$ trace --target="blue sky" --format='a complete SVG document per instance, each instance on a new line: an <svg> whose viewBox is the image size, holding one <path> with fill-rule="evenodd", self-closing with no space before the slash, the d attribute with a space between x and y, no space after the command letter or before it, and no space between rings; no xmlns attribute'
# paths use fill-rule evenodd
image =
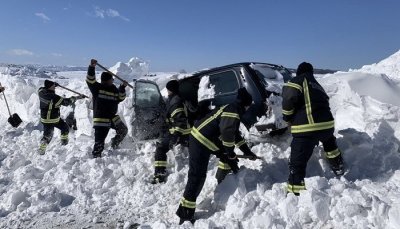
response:
<svg viewBox="0 0 400 229"><path fill-rule="evenodd" d="M309 61L317 68L326 68L343 70L377 62L400 50L400 0L340 0L332 1L310 0L203 0L199 1L179 0L160 1L150 0L141 1L127 0L86 0L64 1L47 0L33 1L15 0L1 2L2 13L0 15L0 62L20 64L30 63L86 66L91 58L96 58L104 65L110 66L119 61L126 62L132 57L140 57L150 63L150 71L178 71L182 69L190 71L243 61L255 61L279 64L289 67L296 67L302 61Z"/></svg>

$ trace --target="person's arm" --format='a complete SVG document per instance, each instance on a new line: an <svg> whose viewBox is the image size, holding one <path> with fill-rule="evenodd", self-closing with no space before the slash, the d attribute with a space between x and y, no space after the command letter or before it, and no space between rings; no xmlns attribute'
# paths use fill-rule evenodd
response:
<svg viewBox="0 0 400 229"><path fill-rule="evenodd" d="M92 94L97 94L98 92L98 84L99 84L96 80L95 67L97 63L97 60L93 59L91 59L90 65L89 65L87 73L86 82Z"/></svg>
<svg viewBox="0 0 400 229"><path fill-rule="evenodd" d="M126 98L126 94L125 87L127 86L127 82L124 82L119 86L118 91L118 98L119 102L121 102Z"/></svg>
<svg viewBox="0 0 400 229"><path fill-rule="evenodd" d="M282 96L283 100L282 103L282 108L283 120L287 122L287 123L291 123L295 113L297 104L299 99L299 96L301 96L303 89L299 84L291 82L289 82L283 87Z"/></svg>
<svg viewBox="0 0 400 229"><path fill-rule="evenodd" d="M221 136L222 145L223 145L225 153L227 154L229 159L234 159L236 158L236 154L234 152L235 142L236 132L239 131L240 120L239 115L237 112L233 111L225 110L221 115L220 125L219 125Z"/></svg>
<svg viewBox="0 0 400 229"><path fill-rule="evenodd" d="M170 131L171 134L179 136L187 134L191 133L190 132L190 128L188 128L187 112L184 107L183 103L180 101L178 101L173 104L172 105L170 111L171 109L170 120L168 121L171 121L170 126L171 126Z"/></svg>
<svg viewBox="0 0 400 229"><path fill-rule="evenodd" d="M255 160L257 159L257 155L252 152L244 139L240 134L239 130L236 135L235 141L236 141L235 145L242 151L244 155L251 156L250 160Z"/></svg>

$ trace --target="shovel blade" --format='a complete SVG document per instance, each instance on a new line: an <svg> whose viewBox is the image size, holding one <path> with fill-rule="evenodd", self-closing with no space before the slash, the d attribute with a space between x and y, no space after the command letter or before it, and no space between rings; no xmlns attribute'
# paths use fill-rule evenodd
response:
<svg viewBox="0 0 400 229"><path fill-rule="evenodd" d="M21 118L18 116L19 115L15 113L13 114L8 118L8 122L14 127L18 127L22 122Z"/></svg>

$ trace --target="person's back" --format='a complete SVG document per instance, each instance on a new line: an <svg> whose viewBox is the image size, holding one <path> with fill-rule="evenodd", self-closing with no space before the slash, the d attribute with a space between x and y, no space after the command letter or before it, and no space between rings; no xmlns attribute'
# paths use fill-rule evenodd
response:
<svg viewBox="0 0 400 229"><path fill-rule="evenodd" d="M111 118L117 114L118 110L118 104L125 99L125 90L121 88L119 89L113 84L99 83L96 81L88 81L87 79L87 83L91 92L93 96L93 112L94 118ZM104 73L106 74L102 74L102 81L104 82L112 79L110 74Z"/></svg>
<svg viewBox="0 0 400 229"><path fill-rule="evenodd" d="M307 163L312 154L314 147L320 142L322 142L326 156L333 172L337 175L341 175L344 173L342 156L337 146L334 134L334 119L330 110L329 103L329 97L321 85L316 80L313 75L313 68L311 64L304 62L299 65L296 73L296 77L291 80L284 86L282 94L282 108L283 118L291 127L291 132L293 136L291 147L291 153L289 161L289 166L288 191L298 195L300 191L305 189L304 178L305 176Z"/></svg>
<svg viewBox="0 0 400 229"><path fill-rule="evenodd" d="M128 82L123 82L118 89L113 83L113 78L110 72L103 72L101 75L101 83L96 81L95 67L97 64L97 60L92 59L88 68L86 82L93 96L93 127L95 130L95 142L92 153L94 158L101 157L101 154L104 149L105 141L110 128L115 129L117 134L112 138L111 145L112 149L116 149L125 137L128 131L126 126L117 114L118 108L118 104L126 98L125 88Z"/></svg>
<svg viewBox="0 0 400 229"><path fill-rule="evenodd" d="M290 80L283 89L282 95L283 99L282 108L283 108L284 120L290 122L292 134L297 135L306 135L311 134L316 131L326 130L334 127L333 117L330 110L329 103L329 98L328 96L322 87L315 79L312 72L305 72Z"/></svg>

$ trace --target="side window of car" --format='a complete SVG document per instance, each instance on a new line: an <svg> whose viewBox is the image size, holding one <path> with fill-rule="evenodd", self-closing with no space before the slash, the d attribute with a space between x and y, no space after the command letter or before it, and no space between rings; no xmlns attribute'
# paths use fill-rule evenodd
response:
<svg viewBox="0 0 400 229"><path fill-rule="evenodd" d="M215 86L214 91L215 89L215 95L224 94L229 93L236 92L239 87L239 86L236 73L232 70L228 70L226 71L220 72L215 74L211 74L209 75L210 83Z"/></svg>

